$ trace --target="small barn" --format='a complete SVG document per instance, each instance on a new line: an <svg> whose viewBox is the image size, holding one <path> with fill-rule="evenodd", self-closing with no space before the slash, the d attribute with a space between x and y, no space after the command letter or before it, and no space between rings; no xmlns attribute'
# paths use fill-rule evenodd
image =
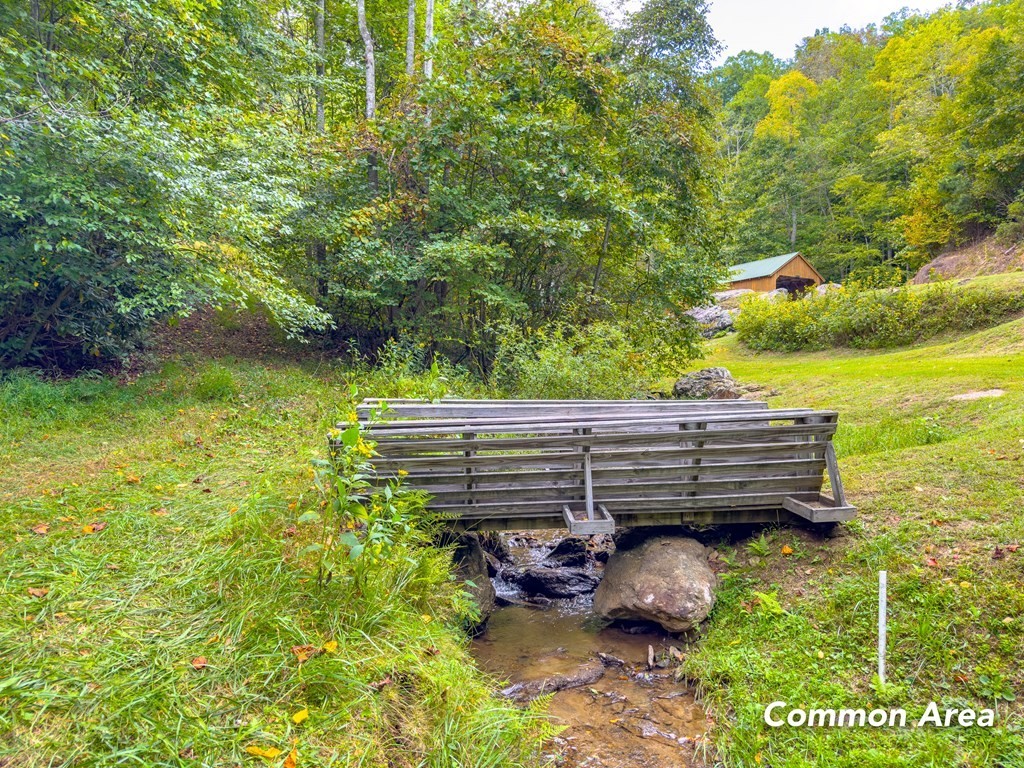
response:
<svg viewBox="0 0 1024 768"><path fill-rule="evenodd" d="M784 288L792 293L814 287L825 282L823 276L798 252L781 255L736 265L731 268L729 280L731 289L749 289L759 292L767 292L780 288Z"/></svg>

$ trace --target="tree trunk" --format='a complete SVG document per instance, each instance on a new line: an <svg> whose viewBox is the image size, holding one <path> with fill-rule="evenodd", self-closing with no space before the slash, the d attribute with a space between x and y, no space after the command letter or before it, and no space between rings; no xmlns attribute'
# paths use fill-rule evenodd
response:
<svg viewBox="0 0 1024 768"><path fill-rule="evenodd" d="M416 0L408 0L407 19L406 61L406 74L410 79L414 76L415 62Z"/></svg>
<svg viewBox="0 0 1024 768"><path fill-rule="evenodd" d="M316 103L316 132L321 135L325 130L325 87L324 83L325 71L325 0L318 0L315 15L316 77L315 91Z"/></svg>
<svg viewBox="0 0 1024 768"><path fill-rule="evenodd" d="M604 260L607 254L610 238L611 222L609 214L606 219L601 249L596 267L591 291L592 295L596 295L600 280Z"/></svg>
<svg viewBox="0 0 1024 768"><path fill-rule="evenodd" d="M797 237L797 211L795 205L792 212L792 226L790 234L790 239L791 245L795 245Z"/></svg>
<svg viewBox="0 0 1024 768"><path fill-rule="evenodd" d="M365 5L365 0L356 0L358 26L365 50L365 87L366 101L365 116L367 121L371 123L375 120L376 109L374 44L367 23ZM371 151L368 160L368 179L372 192L376 194L378 186L377 156L375 151Z"/></svg>
<svg viewBox="0 0 1024 768"><path fill-rule="evenodd" d="M426 53L424 63L424 76L427 81L432 80L433 66L433 48L434 42L433 38L434 18L434 0L426 0L426 5L424 25L424 42Z"/></svg>
<svg viewBox="0 0 1024 768"><path fill-rule="evenodd" d="M365 116L368 121L374 120L376 109L375 78L375 65L374 44L367 23L365 5L365 0L356 0L358 25L365 51L365 91L366 101Z"/></svg>

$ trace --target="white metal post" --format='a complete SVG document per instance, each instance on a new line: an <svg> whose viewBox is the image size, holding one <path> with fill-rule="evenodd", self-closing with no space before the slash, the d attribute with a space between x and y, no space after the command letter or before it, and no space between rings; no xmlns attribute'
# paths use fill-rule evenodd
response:
<svg viewBox="0 0 1024 768"><path fill-rule="evenodd" d="M883 570L879 572L878 622L878 675L880 684L885 684L885 663L887 632L887 571Z"/></svg>

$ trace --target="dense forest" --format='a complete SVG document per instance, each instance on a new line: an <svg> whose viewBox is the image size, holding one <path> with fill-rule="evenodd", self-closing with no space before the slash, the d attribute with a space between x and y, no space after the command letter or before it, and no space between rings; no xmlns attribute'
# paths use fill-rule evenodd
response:
<svg viewBox="0 0 1024 768"><path fill-rule="evenodd" d="M820 32L804 41L790 62L746 51L711 69L718 50L703 0L651 0L613 25L590 0L481 3L458 0L360 0L355 3L236 0L9 0L0 10L0 364L77 367L123 358L154 325L206 306L259 306L288 334L371 354L395 337L429 357L438 353L486 377L506 349L521 350L537 338L585 337L589 329L640 355L691 349L695 331L682 312L705 299L729 263L800 249L832 280L880 263L912 271L940 249L997 229L1012 239L1024 218L1024 3L994 1L922 15L898 12L879 27Z"/></svg>
<svg viewBox="0 0 1024 768"><path fill-rule="evenodd" d="M543 0L506 4L373 0L369 3L236 0L25 0L0 6L0 140L0 358L6 366L33 363L77 365L126 353L150 324L205 305L258 304L290 335L320 333L371 352L393 336L486 374L500 336L558 324L609 323L635 346L672 336L670 317L702 297L714 283L716 238L709 218L718 178L712 93L702 79L717 48L700 0L653 0L613 29L589 0Z"/></svg>
<svg viewBox="0 0 1024 768"><path fill-rule="evenodd" d="M736 262L800 249L826 276L839 281L854 270L884 263L914 271L942 249L997 230L1010 242L1018 240L1024 220L1024 4L1018 2L963 3L925 17L904 11L889 16L880 27L819 32L803 41L791 61L783 62L768 54L744 52L727 60L713 75L713 84L722 102L721 145L726 162L724 219L727 223L726 259Z"/></svg>

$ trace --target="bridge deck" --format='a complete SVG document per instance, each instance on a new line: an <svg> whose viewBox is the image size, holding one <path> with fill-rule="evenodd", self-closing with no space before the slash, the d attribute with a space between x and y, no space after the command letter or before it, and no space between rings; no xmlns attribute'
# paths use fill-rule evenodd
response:
<svg viewBox="0 0 1024 768"><path fill-rule="evenodd" d="M838 422L836 412L805 409L768 409L766 403L746 401L495 401L445 400L435 403L408 400L390 401L381 415L381 401L369 400L358 408L381 457L375 463L381 482L406 471L405 483L430 493L429 507L451 516L455 528L492 530L567 527L580 534L612 531L615 525L712 524L806 520L824 522L851 519L855 510L846 503L831 442ZM833 497L821 494L824 473L828 473Z"/></svg>

